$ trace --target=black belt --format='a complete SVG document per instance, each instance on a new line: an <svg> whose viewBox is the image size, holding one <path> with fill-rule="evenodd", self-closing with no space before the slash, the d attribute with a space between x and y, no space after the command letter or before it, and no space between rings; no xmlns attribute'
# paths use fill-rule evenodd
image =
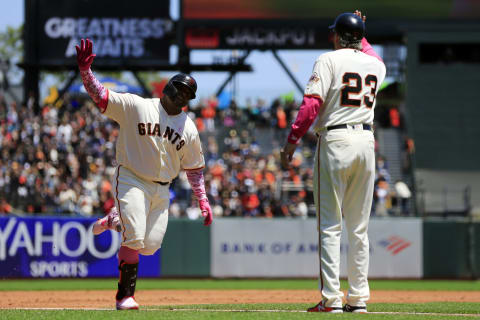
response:
<svg viewBox="0 0 480 320"><path fill-rule="evenodd" d="M171 183L169 182L155 181L154 182L164 186L167 185L169 185Z"/></svg>
<svg viewBox="0 0 480 320"><path fill-rule="evenodd" d="M342 124L338 125L330 126L327 127L327 131L338 129L346 129L348 128L347 124ZM362 124L363 128L363 130L366 130L371 131L372 127L371 125L367 124Z"/></svg>

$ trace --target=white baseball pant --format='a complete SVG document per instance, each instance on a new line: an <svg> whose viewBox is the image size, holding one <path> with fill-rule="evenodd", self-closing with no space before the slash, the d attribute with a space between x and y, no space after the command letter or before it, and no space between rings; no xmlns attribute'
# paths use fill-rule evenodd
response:
<svg viewBox="0 0 480 320"><path fill-rule="evenodd" d="M345 221L349 243L347 263L349 288L347 298L347 303L353 306L365 306L370 295L367 277L369 264L369 254L368 227L373 195L375 168L374 136L372 131L364 130L361 126L354 128L349 126L345 129L338 129L327 131L319 138L315 160L314 177L314 197L317 214L319 230L319 246L320 268L319 288L323 297L326 301L325 305L331 307L342 307L343 293L340 289L340 242L342 227L342 214Z"/></svg>
<svg viewBox="0 0 480 320"><path fill-rule="evenodd" d="M168 220L169 194L169 185L161 185L152 181L147 181L138 177L130 170L123 166L119 166L116 171L113 183L113 188L116 205L118 209L123 229L122 234L122 246L126 246L132 249L137 250L143 255L152 255L160 248L167 228Z"/></svg>

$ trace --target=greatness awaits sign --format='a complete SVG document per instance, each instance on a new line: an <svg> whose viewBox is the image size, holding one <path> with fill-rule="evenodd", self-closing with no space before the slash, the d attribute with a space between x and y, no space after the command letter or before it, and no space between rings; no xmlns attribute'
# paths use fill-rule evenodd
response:
<svg viewBox="0 0 480 320"><path fill-rule="evenodd" d="M44 67L75 66L76 51L74 46L80 44L81 38L90 38L93 42L93 50L96 55L95 66L100 67L124 68L135 67L153 67L168 64L169 60L169 47L175 36L175 26L170 17L169 1L158 1L138 0L134 1L120 0L104 0L100 1L88 0L35 0L26 2L26 42L30 54L35 53L31 60Z"/></svg>
<svg viewBox="0 0 480 320"><path fill-rule="evenodd" d="M134 18L130 19L108 18L80 18L76 19L70 18L52 17L46 21L44 28L46 35L51 39L55 39L64 38L69 40L65 52L65 57L70 57L76 55L75 45L79 44L81 38L89 38L93 40L95 54L99 57L112 57L116 58L125 57L142 57L145 53L145 40L149 38L157 39L161 39L173 31L173 21L162 19Z"/></svg>

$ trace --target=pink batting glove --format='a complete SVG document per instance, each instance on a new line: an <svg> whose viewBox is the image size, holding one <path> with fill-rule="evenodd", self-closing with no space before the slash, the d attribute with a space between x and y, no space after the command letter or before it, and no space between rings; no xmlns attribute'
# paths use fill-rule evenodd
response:
<svg viewBox="0 0 480 320"><path fill-rule="evenodd" d="M81 41L80 48L77 44L75 47L77 52L77 63L81 72L82 71L88 70L93 62L94 58L96 55L92 53L93 51L93 45L92 41L87 38L85 42L82 38Z"/></svg>
<svg viewBox="0 0 480 320"><path fill-rule="evenodd" d="M208 199L202 199L197 203L199 203L199 207L201 210L202 215L205 219L204 220L204 226L207 226L211 224L213 220L212 210L211 209Z"/></svg>

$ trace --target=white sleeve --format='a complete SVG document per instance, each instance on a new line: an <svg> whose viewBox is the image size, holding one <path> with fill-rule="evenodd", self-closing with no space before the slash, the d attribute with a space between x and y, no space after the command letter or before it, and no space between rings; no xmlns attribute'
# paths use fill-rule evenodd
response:
<svg viewBox="0 0 480 320"><path fill-rule="evenodd" d="M316 61L313 68L312 74L306 87L304 93L305 96L312 96L320 98L324 102L328 94L332 81L333 77L332 66L330 61L325 55L321 55Z"/></svg>
<svg viewBox="0 0 480 320"><path fill-rule="evenodd" d="M198 132L192 137L192 140L187 143L184 147L183 156L181 160L181 165L182 169L187 170L199 169L205 167L204 155L203 154L201 142Z"/></svg>
<svg viewBox="0 0 480 320"><path fill-rule="evenodd" d="M109 90L107 107L103 114L109 118L114 120L121 125L123 124L128 117L126 115L127 112L135 107L135 105L140 104L144 99L136 95L127 93L119 93Z"/></svg>

